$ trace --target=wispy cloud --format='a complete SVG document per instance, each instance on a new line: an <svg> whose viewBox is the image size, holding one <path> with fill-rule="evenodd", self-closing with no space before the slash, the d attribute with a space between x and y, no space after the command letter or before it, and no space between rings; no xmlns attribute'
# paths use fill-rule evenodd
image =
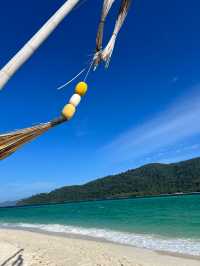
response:
<svg viewBox="0 0 200 266"><path fill-rule="evenodd" d="M133 127L119 136L113 141L103 147L104 154L114 162L117 162L131 160L139 160L142 158L150 156L151 157L163 152L163 156L168 153L161 150L171 147L174 148L173 145L177 145L184 141L187 141L192 138L197 137L200 133L200 84L190 90L190 94L175 100L167 109L150 120L137 127Z"/></svg>

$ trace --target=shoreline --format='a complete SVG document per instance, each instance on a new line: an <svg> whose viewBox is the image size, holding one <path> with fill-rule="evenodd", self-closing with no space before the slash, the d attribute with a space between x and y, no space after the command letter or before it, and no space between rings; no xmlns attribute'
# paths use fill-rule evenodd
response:
<svg viewBox="0 0 200 266"><path fill-rule="evenodd" d="M49 232L45 232L37 230L11 229L0 228L0 247L6 247L0 249L0 263L4 263L1 260L4 256L1 252L8 253L12 250L14 255L14 251L23 250L24 257L26 258L30 252L35 254L32 258L30 263L26 265L39 265L37 264L31 264L34 258L40 257L41 261L40 265L57 265L61 266L68 265L106 265L113 266L117 265L150 266L171 266L169 265L177 266L181 265L188 266L197 266L200 262L200 257L168 252L156 251L143 248L139 248L128 245L123 245L118 243L114 243L103 239L93 237L89 237L81 235L68 234ZM51 251L52 247L55 248L55 252L60 259L60 264L55 264L57 263L51 256ZM80 250L86 254L78 258L70 255L72 253L79 254ZM79 259L84 261L85 255L90 262L90 264L79 264ZM101 256L101 263L96 262L96 257ZM65 264L65 260L70 260L72 264ZM42 258L42 255L37 255L38 252L43 254L47 254ZM104 258L103 254L107 254L108 261ZM9 243L10 247L5 246ZM49 260L48 264L45 263Z"/></svg>
<svg viewBox="0 0 200 266"><path fill-rule="evenodd" d="M184 252L173 251L148 247L142 246L138 246L130 243L122 242L121 243L117 241L107 238L104 236L98 236L86 234L76 233L64 231L51 231L43 229L39 227L21 227L16 225L12 226L13 227L4 225L2 227L0 224L0 230L9 230L27 232L34 233L38 233L43 235L52 236L56 236L64 238L72 239L87 240L97 242L106 243L110 243L116 245L125 246L142 249L148 250L160 253L160 254L164 254L177 257L181 257L200 260L200 255L184 253ZM122 232L117 232L120 233Z"/></svg>
<svg viewBox="0 0 200 266"><path fill-rule="evenodd" d="M120 197L95 199L85 200L68 201L62 202L47 203L35 204L13 205L9 206L0 206L0 208L14 208L33 207L44 206L55 205L60 205L78 203L85 203L106 201L129 200L127 199L138 199L153 198L157 198L162 197L160 198L170 197L174 197L189 196L193 196L195 195L200 196L200 192L195 192L180 192L168 194L169 193L151 195L135 196ZM19 199L17 202L20 201Z"/></svg>

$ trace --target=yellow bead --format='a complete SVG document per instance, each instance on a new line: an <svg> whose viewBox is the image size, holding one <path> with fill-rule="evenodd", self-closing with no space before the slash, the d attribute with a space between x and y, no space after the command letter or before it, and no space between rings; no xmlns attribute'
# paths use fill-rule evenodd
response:
<svg viewBox="0 0 200 266"><path fill-rule="evenodd" d="M76 87L75 90L75 92L81 96L84 96L86 94L88 87L88 85L84 82L79 82Z"/></svg>
<svg viewBox="0 0 200 266"><path fill-rule="evenodd" d="M63 109L62 113L64 117L68 120L70 120L73 116L75 114L76 108L71 104L67 104Z"/></svg>

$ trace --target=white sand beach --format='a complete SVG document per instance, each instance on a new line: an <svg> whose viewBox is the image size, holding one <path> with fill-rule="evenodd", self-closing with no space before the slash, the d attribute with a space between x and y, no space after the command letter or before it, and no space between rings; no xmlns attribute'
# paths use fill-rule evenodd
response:
<svg viewBox="0 0 200 266"><path fill-rule="evenodd" d="M22 265L25 266L35 266L39 265L50 266L124 266L192 266L200 266L200 261L198 258L186 258L186 257L164 254L148 250L126 246L103 242L97 242L97 241L72 238L44 234L40 233L15 230L0 229L0 266L9 266L13 265L18 266Z"/></svg>

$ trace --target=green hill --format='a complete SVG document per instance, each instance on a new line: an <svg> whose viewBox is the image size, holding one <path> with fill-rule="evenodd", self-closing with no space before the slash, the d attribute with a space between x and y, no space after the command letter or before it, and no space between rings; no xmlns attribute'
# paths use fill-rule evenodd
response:
<svg viewBox="0 0 200 266"><path fill-rule="evenodd" d="M33 196L29 198L22 200L17 203L19 205L30 204L53 203L72 201L88 200L117 198L150 195L168 194L184 192L185 193L196 192L200 192L200 158L191 159L191 160L170 164L158 164L160 163L149 164L139 168L115 175L109 176L78 186L68 186L57 189L49 193L45 193Z"/></svg>

